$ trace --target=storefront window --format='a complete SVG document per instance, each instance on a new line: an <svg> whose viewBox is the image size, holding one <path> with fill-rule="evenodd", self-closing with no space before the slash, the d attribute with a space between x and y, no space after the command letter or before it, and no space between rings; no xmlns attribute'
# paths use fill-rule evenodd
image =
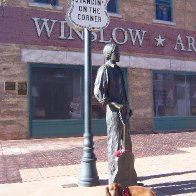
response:
<svg viewBox="0 0 196 196"><path fill-rule="evenodd" d="M82 66L74 66L74 68L64 67L58 68L53 66L49 67L45 65L46 66L32 65L32 83L31 87L32 103L32 120L52 120L75 119L81 119L85 116L83 114L84 104L84 70ZM92 97L91 101L92 103L92 119L105 119L105 115L106 111L105 106L100 104L94 96L93 94L94 84L97 73L98 67L93 67L92 72ZM123 71L125 73L124 68Z"/></svg>
<svg viewBox="0 0 196 196"><path fill-rule="evenodd" d="M106 111L105 110L105 106L101 105L94 96L93 94L92 99L92 118L95 119L105 119L105 115ZM96 78L97 73L97 69L93 69L92 72L92 83L93 85L92 85L94 89L94 83ZM92 91L93 93L93 88Z"/></svg>
<svg viewBox="0 0 196 196"><path fill-rule="evenodd" d="M171 73L154 73L153 78L153 84L154 106L154 112L156 117L161 116L185 116L196 115L196 76L194 75L173 74Z"/></svg>
<svg viewBox="0 0 196 196"><path fill-rule="evenodd" d="M172 0L156 0L156 19L166 21L172 21Z"/></svg>
<svg viewBox="0 0 196 196"><path fill-rule="evenodd" d="M34 67L32 70L32 111L32 118L35 119L77 119L81 117L80 96L80 70L65 69L59 68L44 68Z"/></svg>
<svg viewBox="0 0 196 196"><path fill-rule="evenodd" d="M192 76L188 76L187 79L187 83L189 90L189 96L188 94L190 101L190 115L195 116L196 116L196 75L190 75Z"/></svg>
<svg viewBox="0 0 196 196"><path fill-rule="evenodd" d="M75 119L79 119L83 118L83 112L84 104L83 106L84 98L84 73L82 67L77 67L77 69L64 68L32 67L32 87L31 91L32 97L32 120L49 120ZM92 119L105 119L105 106L101 105L92 94ZM93 68L92 73L92 91L93 93L94 83L98 68Z"/></svg>
<svg viewBox="0 0 196 196"><path fill-rule="evenodd" d="M96 67L95 69L95 66L92 70L92 96L91 100L92 110L92 114L91 112L92 119L105 119L105 106L101 105L94 96L93 93L94 84L96 77L98 68ZM84 101L84 77L83 68L81 72L82 81L83 85L82 83L83 90L82 88L82 94L81 98L82 96L81 102L83 110L84 108L84 103L83 105Z"/></svg>

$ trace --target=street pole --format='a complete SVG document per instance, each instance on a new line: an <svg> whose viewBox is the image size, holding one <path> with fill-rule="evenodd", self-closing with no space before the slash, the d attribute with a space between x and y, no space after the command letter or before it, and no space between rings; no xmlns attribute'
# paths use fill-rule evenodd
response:
<svg viewBox="0 0 196 196"><path fill-rule="evenodd" d="M81 162L81 169L79 178L78 183L81 186L87 186L85 187L95 186L99 184L99 178L97 173L96 164L96 160L97 160L93 151L94 150L93 145L94 145L92 132L91 131L91 111L92 109L91 104L91 100L92 92L91 94L92 89L91 80L92 76L91 59L91 31L86 28L84 28L84 52L85 50L84 59L85 63L84 68L84 135L84 139L83 156Z"/></svg>

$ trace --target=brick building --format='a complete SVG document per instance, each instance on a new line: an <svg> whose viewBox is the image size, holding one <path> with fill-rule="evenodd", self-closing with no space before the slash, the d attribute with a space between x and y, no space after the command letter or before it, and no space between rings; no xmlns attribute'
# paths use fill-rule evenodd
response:
<svg viewBox="0 0 196 196"><path fill-rule="evenodd" d="M83 32L72 29L68 26L65 20L65 15L67 8L67 1L63 0L7 0L1 1L0 14L0 139L17 139L37 137L83 135L83 66L84 62L83 45ZM131 119L131 131L143 132L196 129L196 123L196 4L196 0L120 0L110 0L108 7L110 18L110 23L108 27L100 32L92 32L92 53L93 75L94 80L98 66L104 63L102 51L104 45L112 41L119 45L121 56L119 64L123 70L127 86L128 98L133 110L133 115ZM93 134L106 134L105 111L92 97ZM83 3L95 3L95 0L88 1L84 0Z"/></svg>

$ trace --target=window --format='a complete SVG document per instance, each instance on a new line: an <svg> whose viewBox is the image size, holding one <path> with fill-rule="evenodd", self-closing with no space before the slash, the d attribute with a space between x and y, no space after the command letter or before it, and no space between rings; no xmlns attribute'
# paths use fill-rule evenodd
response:
<svg viewBox="0 0 196 196"><path fill-rule="evenodd" d="M154 0L156 1L155 5L156 3L156 19L159 20L168 21L172 21L172 0Z"/></svg>
<svg viewBox="0 0 196 196"><path fill-rule="evenodd" d="M52 6L57 5L58 1L57 3L57 0L34 0L34 2L39 3L47 4L51 4Z"/></svg>
<svg viewBox="0 0 196 196"><path fill-rule="evenodd" d="M154 73L153 78L153 85L154 107L154 113L156 117L163 116L196 116L196 75L190 75L171 73Z"/></svg>
<svg viewBox="0 0 196 196"><path fill-rule="evenodd" d="M32 87L31 91L32 97L32 120L52 120L75 119L80 119L84 116L82 115L84 106L83 105L84 90L83 89L83 69L79 67L73 69L69 68L65 68L33 67L32 70ZM105 119L105 107L100 104L93 95L92 100L92 119ZM92 84L94 84L95 79L97 71L96 67L92 72Z"/></svg>
<svg viewBox="0 0 196 196"><path fill-rule="evenodd" d="M118 0L110 0L108 3L107 7L107 11L110 13L116 13L117 15L118 11Z"/></svg>
<svg viewBox="0 0 196 196"><path fill-rule="evenodd" d="M49 66L42 65L32 64L32 75L31 90L32 104L31 102L32 118L34 120L55 120L78 119L82 119L84 115L83 114L84 105L83 107L84 100L84 71L82 66L74 66L74 68L57 66L58 65L47 65ZM105 119L105 107L98 102L93 95L91 100L92 104L92 119ZM93 67L92 72L92 91L93 93L94 84L97 73L98 67ZM122 70L126 79L126 73L125 69Z"/></svg>
<svg viewBox="0 0 196 196"><path fill-rule="evenodd" d="M101 105L97 100L93 94L92 98L91 103L92 101L92 118L97 119L105 119L106 110L105 106ZM97 74L97 69L92 69L92 89L93 87L94 89L94 85ZM92 90L93 93L93 89Z"/></svg>
<svg viewBox="0 0 196 196"><path fill-rule="evenodd" d="M59 68L48 68L34 67L32 70L32 115L33 119L62 119L79 118L81 117L80 102L80 88L80 70L76 70ZM72 108L76 111L73 115L72 113Z"/></svg>
<svg viewBox="0 0 196 196"><path fill-rule="evenodd" d="M190 115L192 116L196 116L196 75L190 75L192 76L188 76L187 79L187 84L189 92L188 99L189 97L190 103Z"/></svg>

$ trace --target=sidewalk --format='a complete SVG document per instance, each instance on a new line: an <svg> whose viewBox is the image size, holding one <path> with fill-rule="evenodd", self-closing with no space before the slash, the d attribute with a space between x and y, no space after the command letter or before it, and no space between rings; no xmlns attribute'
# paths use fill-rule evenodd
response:
<svg viewBox="0 0 196 196"><path fill-rule="evenodd" d="M77 187L77 181L80 170L80 164L83 148L83 138L68 138L46 139L38 139L14 141L0 141L0 196L18 195L22 196L31 195L42 196L55 195L59 196L63 195L86 196L98 196L105 195L105 186L107 183L107 171L106 138L104 135L99 137L94 137L95 148L95 152L97 159L97 168L100 181L100 185L95 187ZM182 132L184 133L150 134L144 134L132 135L133 151L136 157L135 166L139 180L143 182L145 186L153 187L158 195L196 195L196 132Z"/></svg>

